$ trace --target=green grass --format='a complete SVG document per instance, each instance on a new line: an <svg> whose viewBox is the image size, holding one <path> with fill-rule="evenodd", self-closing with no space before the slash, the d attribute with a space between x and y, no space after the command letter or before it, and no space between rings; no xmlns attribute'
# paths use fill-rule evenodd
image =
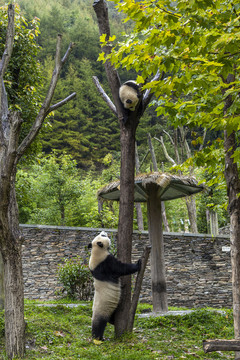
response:
<svg viewBox="0 0 240 360"><path fill-rule="evenodd" d="M136 316L133 334L127 334L121 339L114 339L114 328L108 324L105 333L105 341L100 345L93 344L91 337L91 303L81 303L77 308L70 308L56 302L54 307L38 306L37 302L26 301L25 310L25 316L27 324L27 337L26 342L27 346L25 359L32 360L38 359L53 360L79 359L84 360L90 359L127 360L144 360L159 359L163 360L176 359L206 359L228 359L233 358L233 353L229 352L204 354L201 342L205 339L223 338L228 339L233 338L233 325L232 312L226 309L223 314L209 309L197 310L190 314L182 316L165 316L141 318ZM4 349L4 335L3 313L0 313L0 359L5 360ZM151 306L147 304L139 304L137 314L151 310Z"/></svg>

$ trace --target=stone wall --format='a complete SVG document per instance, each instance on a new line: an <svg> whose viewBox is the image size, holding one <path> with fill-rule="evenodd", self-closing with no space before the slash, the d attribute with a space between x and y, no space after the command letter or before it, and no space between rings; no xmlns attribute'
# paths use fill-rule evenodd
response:
<svg viewBox="0 0 240 360"><path fill-rule="evenodd" d="M182 233L164 233L165 255L167 278L167 286L169 306L201 307L205 306L218 307L231 307L232 303L231 276L231 265L228 236L220 236L213 238L209 235ZM59 288L56 275L57 267L64 259L80 255L87 264L89 257L87 246L102 229L56 227L50 226L36 226L22 225L22 229L25 239L23 246L23 268L25 288L25 297L31 299L51 300L56 297L55 293ZM133 262L141 256L144 246L149 243L148 232L133 232ZM140 299L143 302L151 302L151 283L150 266L149 263L145 273ZM114 242L116 235L116 230L105 230Z"/></svg>

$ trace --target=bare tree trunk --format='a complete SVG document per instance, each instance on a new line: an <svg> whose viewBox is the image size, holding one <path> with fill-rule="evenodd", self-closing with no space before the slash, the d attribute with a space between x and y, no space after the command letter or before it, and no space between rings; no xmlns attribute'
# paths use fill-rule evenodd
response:
<svg viewBox="0 0 240 360"><path fill-rule="evenodd" d="M4 309L4 268L2 256L1 251L0 252L0 310Z"/></svg>
<svg viewBox="0 0 240 360"><path fill-rule="evenodd" d="M190 222L191 232L196 233L198 233L197 223L196 204L195 199L192 195L191 197L185 197L185 200L187 208L189 220ZM167 160L174 165L179 164L181 163L178 148L177 137L176 130L174 136L174 141L172 138L165 130L164 133L166 133L175 149L175 153L177 160L177 162L172 158L169 155L165 146L164 142L163 137L159 139L155 137L155 139L161 143L163 150L164 153ZM190 150L186 140L185 137L184 133L183 128L180 128L181 138L182 136L182 142L185 148L187 155L188 159L191 155ZM181 176L181 174L183 173L179 172Z"/></svg>
<svg viewBox="0 0 240 360"><path fill-rule="evenodd" d="M11 359L14 357L23 357L25 346L25 333L24 310L24 298L23 281L21 257L21 239L18 218L18 210L15 191L16 161L15 155L18 144L18 138L22 120L16 112L8 115L9 122L9 129L4 133L9 135L8 145L4 150L0 151L1 158L0 167L0 196L1 200L0 205L0 250L2 255L4 271L4 284L5 306L5 339L7 356Z"/></svg>
<svg viewBox="0 0 240 360"><path fill-rule="evenodd" d="M209 211L210 219L210 234L216 237L219 233L218 222L218 215L216 211L211 211L213 210Z"/></svg>
<svg viewBox="0 0 240 360"><path fill-rule="evenodd" d="M237 165L234 161L233 156L234 151L236 147L236 141L234 132L228 136L227 131L225 131L225 138L224 145L226 154L225 157L225 176L227 185L227 189L229 201L228 209L230 216L230 233L231 251L232 273L232 283L233 305L234 329L235 339L240 339L240 200L239 196L240 190L240 182L238 170ZM235 360L240 358L240 352L236 352Z"/></svg>
<svg viewBox="0 0 240 360"><path fill-rule="evenodd" d="M190 222L191 232L194 233L198 233L197 222L196 220L197 218L196 204L195 199L193 196L188 196L190 197L185 197L186 206L187 206L189 220Z"/></svg>
<svg viewBox="0 0 240 360"><path fill-rule="evenodd" d="M140 231L144 231L144 227L143 216L142 212L141 203L137 202L139 203L135 203L136 213L137 218L138 230Z"/></svg>
<svg viewBox="0 0 240 360"><path fill-rule="evenodd" d="M148 226L149 230L150 242L152 247L151 252L151 266L152 288L153 307L153 311L158 312L167 312L168 310L167 290L166 283L166 273L165 269L164 248L163 236L162 225L162 220L161 203L157 196L157 186L154 184L147 186L148 194L148 200L147 204L148 208L148 218L149 224Z"/></svg>
<svg viewBox="0 0 240 360"><path fill-rule="evenodd" d="M117 244L117 250L118 258L122 261L131 263L132 245L133 219L134 199L134 181L135 159L135 135L137 124L137 119L131 119L125 126L121 123L121 133L120 137L121 145L121 160L120 183L121 194L119 208L119 220ZM122 278L122 298L125 301L121 301L115 316L115 332L117 337L123 334L127 329L129 314L131 303L131 276L126 276Z"/></svg>
<svg viewBox="0 0 240 360"><path fill-rule="evenodd" d="M230 234L231 252L232 274L232 284L233 306L234 332L235 339L240 340L240 199L239 195L240 191L240 182L238 166L234 159L234 155L237 145L236 133L234 131L229 135L226 129L224 132L225 166L225 177L227 186L228 204L228 210L230 217ZM229 95L225 98L224 115L226 115L233 102L231 95ZM230 84L235 81L235 75L230 73L224 81L226 84ZM240 352L235 352L235 359L240 359ZM225 87L222 91L223 95L227 90Z"/></svg>
<svg viewBox="0 0 240 360"><path fill-rule="evenodd" d="M8 8L8 25L5 48L4 52L0 61L0 248L4 270L5 321L5 338L6 352L9 359L17 357L21 359L24 355L25 345L24 299L24 292L22 268L22 257L21 250L22 240L20 234L18 215L18 209L15 191L15 183L16 171L18 162L37 135L42 125L44 120L49 112L63 105L75 96L75 93L55 105L50 106L61 68L66 61L71 51L72 45L70 45L64 57L61 60L60 55L61 35L58 36L57 46L55 60L55 68L52 75L52 79L46 97L38 114L29 132L19 145L19 136L21 128L22 120L19 113L9 111L8 108L7 98L3 80L12 52L14 37L14 6L10 4Z"/></svg>
<svg viewBox="0 0 240 360"><path fill-rule="evenodd" d="M24 292L22 268L21 253L21 245L18 240L15 245L10 249L3 251L4 272L5 286L5 336L7 356L11 359L16 356L23 357L25 349L25 332L24 309Z"/></svg>
<svg viewBox="0 0 240 360"><path fill-rule="evenodd" d="M143 278L145 270L148 260L151 249L151 245L150 247L149 245L145 247L143 254L141 258L141 267L140 271L137 276L135 287L132 299L130 311L128 321L128 331L133 331L134 319L137 307L139 297Z"/></svg>
<svg viewBox="0 0 240 360"><path fill-rule="evenodd" d="M120 188L119 224L118 229L117 248L118 258L123 262L131 262L133 222L134 197L135 149L135 135L139 120L145 110L151 99L152 95L148 89L140 100L142 107L138 107L135 111L130 114L125 124L123 122L124 115L123 110L123 106L119 98L120 79L118 73L109 61L105 61L104 65L114 104L112 102L99 85L96 86L112 112L117 115L120 126L121 160ZM115 333L117 337L127 331L129 313L131 301L131 277L127 276L122 279L122 296L115 317ZM95 0L93 6L98 22L100 36L106 33L106 40L108 40L110 35L110 29L107 4L105 0ZM107 55L111 53L111 45L106 43L102 48L103 52ZM153 80L159 80L160 74L158 71Z"/></svg>
<svg viewBox="0 0 240 360"><path fill-rule="evenodd" d="M139 231L143 231L144 229L143 215L142 212L141 203L135 203L136 212L137 218L138 229ZM140 170L140 163L138 154L137 145L135 142L135 160L136 174L138 174Z"/></svg>
<svg viewBox="0 0 240 360"><path fill-rule="evenodd" d="M153 145L151 140L151 136L148 132L148 139L149 149L151 154L153 165L153 167L154 171L158 171L158 168L155 153ZM170 229L167 218L166 214L165 205L165 204L162 200L161 204L162 218L164 226L165 231L168 232L170 231Z"/></svg>

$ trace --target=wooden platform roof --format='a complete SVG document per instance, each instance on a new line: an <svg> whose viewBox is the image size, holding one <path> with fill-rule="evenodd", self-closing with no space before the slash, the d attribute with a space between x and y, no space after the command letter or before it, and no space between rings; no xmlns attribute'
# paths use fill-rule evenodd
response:
<svg viewBox="0 0 240 360"><path fill-rule="evenodd" d="M158 187L157 197L162 201L171 200L195 194L204 190L204 185L199 185L196 179L192 177L177 176L166 173L156 172L152 172L154 173L142 174L135 176L134 199L135 202L146 202L148 198L148 192L151 187L151 185L154 185ZM110 183L98 191L98 196L107 200L119 200L120 196L120 181L118 180Z"/></svg>

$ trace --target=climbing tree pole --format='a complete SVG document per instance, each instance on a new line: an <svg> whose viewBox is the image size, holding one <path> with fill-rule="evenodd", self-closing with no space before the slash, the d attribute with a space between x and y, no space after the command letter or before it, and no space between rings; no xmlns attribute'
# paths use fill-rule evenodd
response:
<svg viewBox="0 0 240 360"><path fill-rule="evenodd" d="M127 262L131 262L132 246L133 219L134 203L134 183L135 161L135 135L139 120L150 101L152 96L149 91L144 94L142 100L142 108L138 107L135 111L130 114L125 124L123 121L123 108L119 98L119 93L120 81L119 76L116 70L109 61L105 61L104 65L114 104L111 101L104 91L95 76L95 83L101 95L104 99L113 113L117 116L120 127L121 161L120 178L120 192L119 219L117 243L117 254L120 261ZM125 301L121 301L115 318L115 335L119 336L128 330L128 323L131 300L131 277L127 276L122 278L122 298ZM100 36L106 33L106 41L110 36L110 30L107 5L105 0L96 0L93 5L97 17ZM111 48L108 44L102 47L103 52L107 55L111 53ZM160 76L157 73L155 80Z"/></svg>

